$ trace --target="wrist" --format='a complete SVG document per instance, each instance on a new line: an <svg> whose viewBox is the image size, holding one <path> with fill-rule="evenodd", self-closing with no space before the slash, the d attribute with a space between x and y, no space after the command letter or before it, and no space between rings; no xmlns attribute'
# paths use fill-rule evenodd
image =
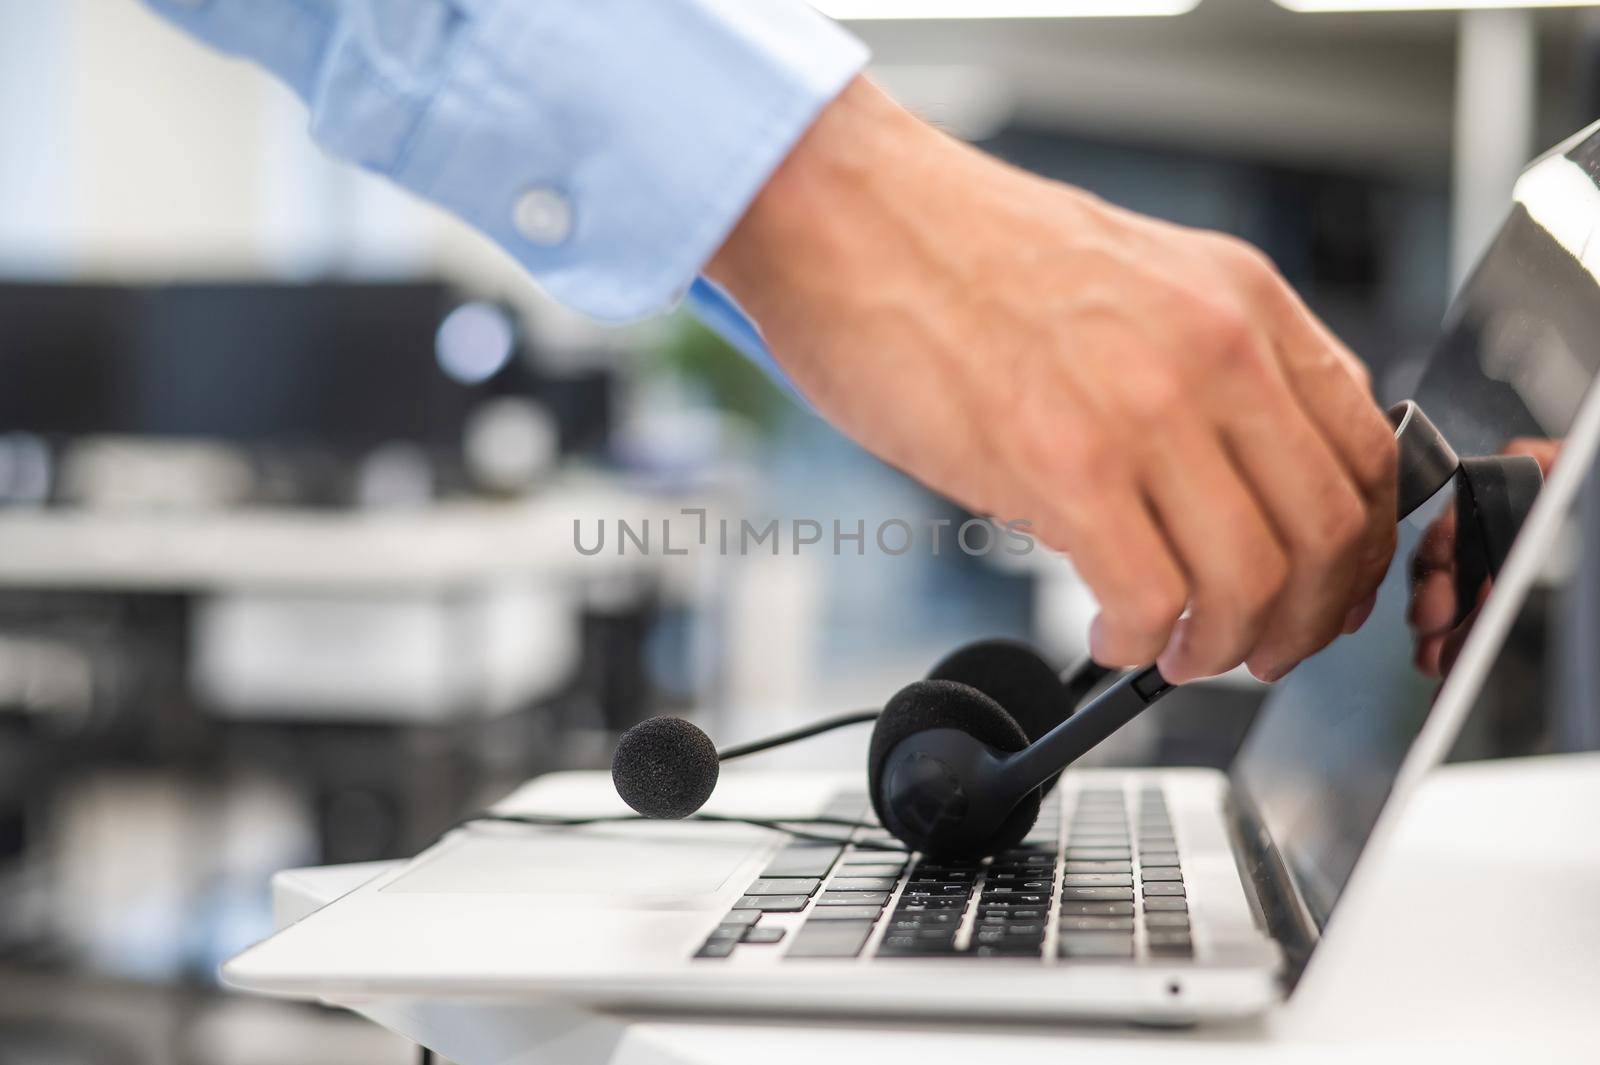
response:
<svg viewBox="0 0 1600 1065"><path fill-rule="evenodd" d="M921 141L941 137L894 103L866 79L858 76L823 111L772 175L718 251L706 265L704 274L730 293L763 326L818 288L840 283L842 272L863 269L865 252L872 248L871 231L885 228L891 218L884 208L883 185L907 182L906 165Z"/></svg>
<svg viewBox="0 0 1600 1065"><path fill-rule="evenodd" d="M759 323L780 362L791 356L786 344L825 325L857 326L861 305L882 309L897 295L916 300L925 314L939 293L952 297L990 272L1004 274L1012 264L989 260L1012 258L1019 250L1015 237L1036 230L1036 197L1041 186L1050 185L1052 220L1092 239L1103 204L1085 192L1047 182L1002 163L938 131L906 111L865 78L857 76L823 112L771 177L704 271L725 290Z"/></svg>

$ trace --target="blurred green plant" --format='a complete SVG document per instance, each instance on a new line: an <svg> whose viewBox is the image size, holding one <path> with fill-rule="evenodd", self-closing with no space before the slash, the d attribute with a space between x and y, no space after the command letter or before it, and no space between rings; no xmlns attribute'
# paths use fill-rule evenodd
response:
<svg viewBox="0 0 1600 1065"><path fill-rule="evenodd" d="M794 409L793 401L757 366L687 312L680 311L672 318L656 364L662 370L676 373L690 383L699 385L709 394L719 409L745 417L764 436L772 436Z"/></svg>

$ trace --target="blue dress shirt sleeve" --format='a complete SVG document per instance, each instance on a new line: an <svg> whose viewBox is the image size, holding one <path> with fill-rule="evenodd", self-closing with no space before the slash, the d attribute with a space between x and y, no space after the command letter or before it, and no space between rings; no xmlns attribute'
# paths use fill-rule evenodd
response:
<svg viewBox="0 0 1600 1065"><path fill-rule="evenodd" d="M336 157L360 164L455 212L508 250L554 298L599 320L628 320L667 309L687 294L690 306L740 348L771 366L759 335L726 295L697 276L765 182L820 111L863 66L867 51L857 40L799 0L146 0L155 10L212 44L266 66L308 102L314 139Z"/></svg>

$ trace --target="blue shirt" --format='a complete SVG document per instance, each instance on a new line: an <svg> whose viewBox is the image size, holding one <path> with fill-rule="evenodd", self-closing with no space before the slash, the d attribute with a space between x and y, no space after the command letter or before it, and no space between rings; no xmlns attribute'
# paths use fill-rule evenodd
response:
<svg viewBox="0 0 1600 1065"><path fill-rule="evenodd" d="M751 356L770 363L758 333L727 296L698 275L770 175L820 111L864 65L863 44L800 0L146 0L156 11L219 48L257 61L290 86L309 105L311 134L329 153L374 171L461 216L509 251L556 300L597 319L619 321L663 311L685 297L706 321Z"/></svg>

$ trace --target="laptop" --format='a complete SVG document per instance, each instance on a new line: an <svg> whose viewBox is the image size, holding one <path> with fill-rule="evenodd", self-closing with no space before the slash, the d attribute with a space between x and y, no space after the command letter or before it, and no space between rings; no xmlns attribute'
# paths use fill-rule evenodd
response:
<svg viewBox="0 0 1600 1065"><path fill-rule="evenodd" d="M799 841L751 826L687 822L641 822L554 829L486 822L459 828L424 852L237 956L222 971L234 988L345 1001L382 996L549 998L605 1008L844 1015L1123 1020L1174 1025L1256 1014L1289 996L1341 906L1357 905L1362 864L1383 862L1383 841L1421 777L1451 751L1521 604L1558 549L1600 438L1600 396L1590 386L1600 365L1600 238L1600 123L1536 162L1522 177L1509 218L1453 306L1415 397L1462 455L1494 454L1516 437L1562 442L1561 457L1485 601L1456 635L1444 682L1417 672L1406 618L1412 557L1428 525L1451 502L1449 485L1401 527L1399 549L1368 625L1306 662L1271 691L1232 769L1068 769L1021 846L979 863L934 863L901 851L871 823L834 842ZM839 773L727 772L707 810L766 818L832 814L870 821L861 768ZM586 815L624 812L605 773L561 773L534 780L497 805L498 812Z"/></svg>

